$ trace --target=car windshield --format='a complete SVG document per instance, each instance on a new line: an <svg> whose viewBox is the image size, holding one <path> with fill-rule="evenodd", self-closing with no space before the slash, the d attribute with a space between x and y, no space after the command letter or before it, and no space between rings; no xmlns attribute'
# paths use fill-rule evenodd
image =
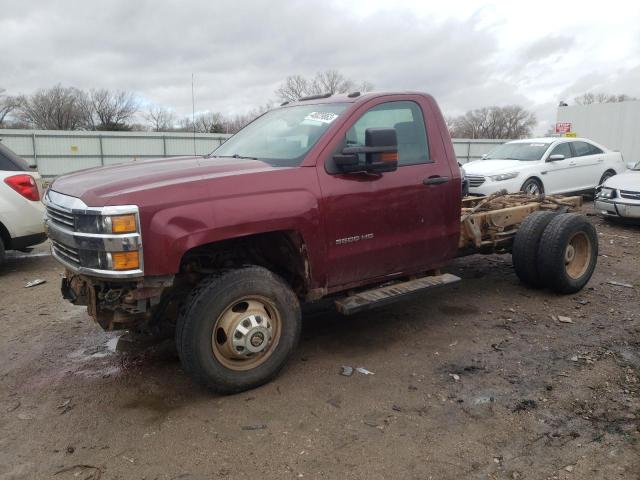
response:
<svg viewBox="0 0 640 480"><path fill-rule="evenodd" d="M277 167L298 166L308 151L347 107L348 103L301 105L276 109L266 113L231 137L208 156L212 157L226 157L259 159Z"/></svg>
<svg viewBox="0 0 640 480"><path fill-rule="evenodd" d="M531 161L540 160L548 148L551 143L539 142L514 142L512 143L505 143L493 149L484 159L487 160L510 160Z"/></svg>
<svg viewBox="0 0 640 480"><path fill-rule="evenodd" d="M640 161L639 161L634 164L636 165L631 165L630 169L636 171L640 171Z"/></svg>

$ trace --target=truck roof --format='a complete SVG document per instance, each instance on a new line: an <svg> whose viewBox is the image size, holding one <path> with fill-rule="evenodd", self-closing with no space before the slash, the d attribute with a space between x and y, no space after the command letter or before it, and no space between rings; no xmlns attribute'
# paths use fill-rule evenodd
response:
<svg viewBox="0 0 640 480"><path fill-rule="evenodd" d="M411 91L383 91L381 92L365 92L367 93L354 92L346 94L327 95L329 94L305 97L297 101L285 102L280 106L285 107L308 104L319 104L342 103L355 103L380 97L396 95L419 95L427 97L431 96L423 92Z"/></svg>

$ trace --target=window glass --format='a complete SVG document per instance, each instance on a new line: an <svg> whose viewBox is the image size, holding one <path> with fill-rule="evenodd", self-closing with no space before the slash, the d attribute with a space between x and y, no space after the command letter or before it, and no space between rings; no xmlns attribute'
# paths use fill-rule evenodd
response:
<svg viewBox="0 0 640 480"><path fill-rule="evenodd" d="M577 142L573 142L573 146L575 153L576 157L590 155L592 154L590 146L588 143L579 141L575 141Z"/></svg>
<svg viewBox="0 0 640 480"><path fill-rule="evenodd" d="M594 155L595 154L602 154L603 152L601 149L591 144L588 144L590 148L590 154Z"/></svg>
<svg viewBox="0 0 640 480"><path fill-rule="evenodd" d="M276 167L296 166L300 164L307 153L335 120L341 115L348 105L344 103L329 103L327 104L307 104L275 109L264 114L232 136L212 153L211 157L241 157L256 158Z"/></svg>
<svg viewBox="0 0 640 480"><path fill-rule="evenodd" d="M398 148L398 162L399 166L426 163L430 162L424 119L420 108L415 102L404 101L384 103L372 108L359 118L346 134L346 146L365 146L365 131L369 128L395 128L397 134Z"/></svg>
<svg viewBox="0 0 640 480"><path fill-rule="evenodd" d="M554 148L550 154L551 155L564 155L565 158L569 158L572 157L572 153L568 142L566 142L558 145Z"/></svg>
<svg viewBox="0 0 640 480"><path fill-rule="evenodd" d="M26 161L17 155L11 150L7 147L0 143L0 171L26 171L30 170L29 165Z"/></svg>
<svg viewBox="0 0 640 480"><path fill-rule="evenodd" d="M540 160L550 145L550 143L540 142L509 142L496 147L488 153L484 160L508 160L531 161L535 161Z"/></svg>

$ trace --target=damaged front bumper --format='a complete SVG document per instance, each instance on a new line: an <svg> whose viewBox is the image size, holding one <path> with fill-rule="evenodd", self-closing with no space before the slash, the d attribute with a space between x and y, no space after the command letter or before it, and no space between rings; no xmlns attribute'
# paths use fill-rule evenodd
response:
<svg viewBox="0 0 640 480"><path fill-rule="evenodd" d="M173 285L173 277L147 277L134 281L107 281L101 278L89 277L67 270L62 280L61 289L63 297L75 305L86 306L89 314L104 330L112 330L136 328L147 326L153 323L153 313L160 303L163 295Z"/></svg>

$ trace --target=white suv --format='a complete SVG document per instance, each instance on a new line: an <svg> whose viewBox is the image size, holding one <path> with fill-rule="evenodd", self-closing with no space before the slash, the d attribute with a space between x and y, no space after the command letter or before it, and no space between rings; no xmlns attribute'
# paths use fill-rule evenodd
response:
<svg viewBox="0 0 640 480"><path fill-rule="evenodd" d="M44 207L41 201L41 180L39 174L31 170L26 162L5 146L0 143L0 264L4 259L6 250L23 250L30 246L38 244L46 240L43 221L44 213Z"/></svg>

